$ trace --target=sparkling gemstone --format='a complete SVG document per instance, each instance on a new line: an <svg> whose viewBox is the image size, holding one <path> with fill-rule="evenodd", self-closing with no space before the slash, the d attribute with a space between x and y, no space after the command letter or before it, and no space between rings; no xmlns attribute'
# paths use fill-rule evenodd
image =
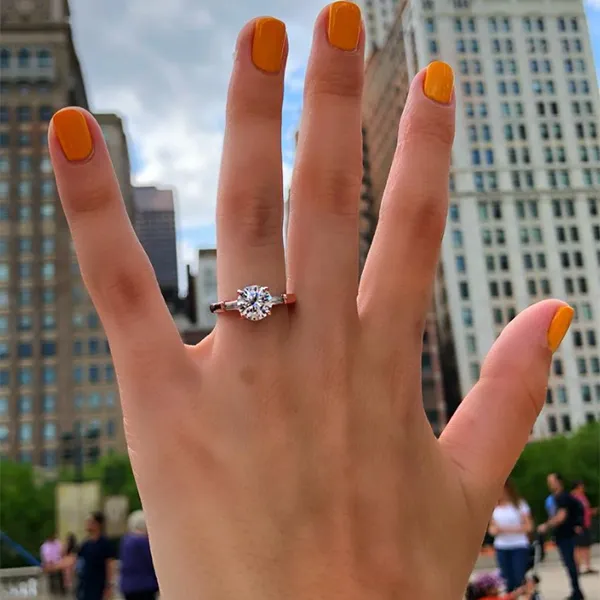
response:
<svg viewBox="0 0 600 600"><path fill-rule="evenodd" d="M240 313L244 318L253 321L259 321L270 315L273 304L273 300L268 288L263 286L252 285L244 288L238 291L237 306Z"/></svg>

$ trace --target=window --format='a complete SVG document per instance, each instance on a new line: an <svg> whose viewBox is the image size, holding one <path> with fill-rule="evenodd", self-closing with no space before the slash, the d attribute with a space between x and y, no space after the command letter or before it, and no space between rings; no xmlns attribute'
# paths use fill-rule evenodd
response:
<svg viewBox="0 0 600 600"><path fill-rule="evenodd" d="M19 381L20 385L29 385L33 383L33 371L31 367L20 367L18 371Z"/></svg>
<svg viewBox="0 0 600 600"><path fill-rule="evenodd" d="M469 308L463 308L462 311L462 317L464 325L468 327L473 325L473 319L472 310Z"/></svg>
<svg viewBox="0 0 600 600"><path fill-rule="evenodd" d="M20 315L18 319L17 326L18 331L31 331L32 327L32 316L28 314L23 314L25 315Z"/></svg>
<svg viewBox="0 0 600 600"><path fill-rule="evenodd" d="M54 414L56 411L56 396L53 394L44 394L42 404L42 409L45 414Z"/></svg>
<svg viewBox="0 0 600 600"><path fill-rule="evenodd" d="M32 182L28 180L18 182L18 196L21 198L29 198L32 194ZM20 206L20 215L24 214L31 215L31 207L27 206ZM28 220L29 216L25 219ZM27 209L26 211L21 209Z"/></svg>
<svg viewBox="0 0 600 600"><path fill-rule="evenodd" d="M56 327L56 323L54 314L50 313L44 313L42 319L42 328L45 330L54 330Z"/></svg>
<svg viewBox="0 0 600 600"><path fill-rule="evenodd" d="M459 283L459 289L460 295L462 300L468 300L469 298L469 290L468 283L463 281Z"/></svg>
<svg viewBox="0 0 600 600"><path fill-rule="evenodd" d="M105 381L108 383L113 383L115 380L115 373L113 365L110 364L105 366Z"/></svg>
<svg viewBox="0 0 600 600"><path fill-rule="evenodd" d="M101 396L99 393L95 392L89 395L89 405L90 409L94 410L98 410L100 408L101 404Z"/></svg>
<svg viewBox="0 0 600 600"><path fill-rule="evenodd" d="M30 122L32 117L31 116L31 108L28 106L18 106L17 109L17 121L22 122Z"/></svg>
<svg viewBox="0 0 600 600"><path fill-rule="evenodd" d="M3 387L8 387L10 384L10 371L7 369L0 369L0 386Z"/></svg>
<svg viewBox="0 0 600 600"><path fill-rule="evenodd" d="M18 66L21 68L26 68L30 66L30 62L31 54L29 50L25 48L21 48L18 53Z"/></svg>
<svg viewBox="0 0 600 600"><path fill-rule="evenodd" d="M452 236L453 246L456 248L462 248L463 246L463 239L462 232L459 230L452 230Z"/></svg>
<svg viewBox="0 0 600 600"><path fill-rule="evenodd" d="M19 429L19 440L24 443L29 443L32 439L32 423L21 423Z"/></svg>
<svg viewBox="0 0 600 600"><path fill-rule="evenodd" d="M97 365L90 365L88 371L88 379L90 383L98 383L100 380L100 373L99 369Z"/></svg>
<svg viewBox="0 0 600 600"><path fill-rule="evenodd" d="M83 368L80 366L75 366L73 369L73 382L76 384L81 384L83 381Z"/></svg>
<svg viewBox="0 0 600 600"><path fill-rule="evenodd" d="M56 424L52 422L44 423L43 430L43 439L46 441L53 441L56 437Z"/></svg>
<svg viewBox="0 0 600 600"><path fill-rule="evenodd" d="M571 431L571 425L570 416L568 415L562 415L561 418L563 429L566 433Z"/></svg>
<svg viewBox="0 0 600 600"><path fill-rule="evenodd" d="M45 280L49 280L54 278L55 274L55 266L53 262L44 262L42 266L42 278Z"/></svg>
<svg viewBox="0 0 600 600"><path fill-rule="evenodd" d="M107 437L111 439L115 437L116 429L115 420L111 419L109 419L106 424L106 433Z"/></svg>
<svg viewBox="0 0 600 600"><path fill-rule="evenodd" d="M38 67L43 68L47 68L52 66L52 58L51 54L48 50L44 49L40 49L37 53L37 57Z"/></svg>
<svg viewBox="0 0 600 600"><path fill-rule="evenodd" d="M42 356L47 357L51 357L57 355L57 345L56 341L45 341L47 340L41 342L41 352Z"/></svg>
<svg viewBox="0 0 600 600"><path fill-rule="evenodd" d="M18 344L17 350L17 354L19 358L31 358L33 355L33 345L29 342L23 342Z"/></svg>
<svg viewBox="0 0 600 600"><path fill-rule="evenodd" d="M55 213L55 207L53 203L42 203L40 206L40 213L42 220L53 220Z"/></svg>

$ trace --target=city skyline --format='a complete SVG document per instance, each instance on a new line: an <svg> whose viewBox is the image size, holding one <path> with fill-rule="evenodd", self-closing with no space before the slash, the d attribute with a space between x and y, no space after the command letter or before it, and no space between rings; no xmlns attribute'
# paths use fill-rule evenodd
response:
<svg viewBox="0 0 600 600"><path fill-rule="evenodd" d="M130 148L134 185L166 184L178 190L178 236L180 263L180 283L185 279L185 262L195 264L198 248L215 246L215 230L213 217L224 120L225 97L236 36L243 23L259 14L271 14L286 21L290 43L283 117L284 181L289 182L294 158L294 138L301 110L303 80L315 16L326 3L314 0L283 6L274 0L263 0L244 3L232 15L214 0L206 1L200 9L191 0L178 0L167 7L158 5L149 10L141 0L133 0L125 7L113 0L100 4L87 0L80 0L72 6L74 34L92 106L95 111L118 112L124 119ZM594 52L596 73L600 72L600 0L584 0ZM109 43L102 40L102 30L110 30Z"/></svg>

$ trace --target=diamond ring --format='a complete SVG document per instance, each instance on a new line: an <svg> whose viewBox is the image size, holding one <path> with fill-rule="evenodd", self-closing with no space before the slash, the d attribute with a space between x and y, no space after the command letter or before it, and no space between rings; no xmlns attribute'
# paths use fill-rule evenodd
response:
<svg viewBox="0 0 600 600"><path fill-rule="evenodd" d="M210 305L210 311L213 313L219 313L233 311L238 311L241 316L246 319L252 321L260 321L271 315L272 307L277 305L294 304L296 300L295 295L286 293L276 296L272 295L267 286L251 285L239 290L237 300L217 302Z"/></svg>

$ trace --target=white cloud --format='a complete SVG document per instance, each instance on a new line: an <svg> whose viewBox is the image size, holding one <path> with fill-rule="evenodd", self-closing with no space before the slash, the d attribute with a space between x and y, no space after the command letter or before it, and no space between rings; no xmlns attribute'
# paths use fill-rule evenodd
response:
<svg viewBox="0 0 600 600"><path fill-rule="evenodd" d="M600 10L600 0L585 0L585 4L590 7Z"/></svg>
<svg viewBox="0 0 600 600"><path fill-rule="evenodd" d="M172 0L165 2L158 0L74 0L71 4L76 45L85 75L93 111L115 111L125 119L127 131L144 166L134 177L137 183L173 186L177 192L180 225L187 229L210 224L213 220L223 129L225 100L235 41L239 30L246 21L257 15L272 14L286 21L290 45L286 85L296 105L285 104L285 140L292 141L299 110L298 105L314 20L324 2L317 0L283 3L277 0L249 0L235 3L235 8L222 0ZM284 152L285 184L290 182L292 154ZM187 247L181 256L187 258Z"/></svg>

